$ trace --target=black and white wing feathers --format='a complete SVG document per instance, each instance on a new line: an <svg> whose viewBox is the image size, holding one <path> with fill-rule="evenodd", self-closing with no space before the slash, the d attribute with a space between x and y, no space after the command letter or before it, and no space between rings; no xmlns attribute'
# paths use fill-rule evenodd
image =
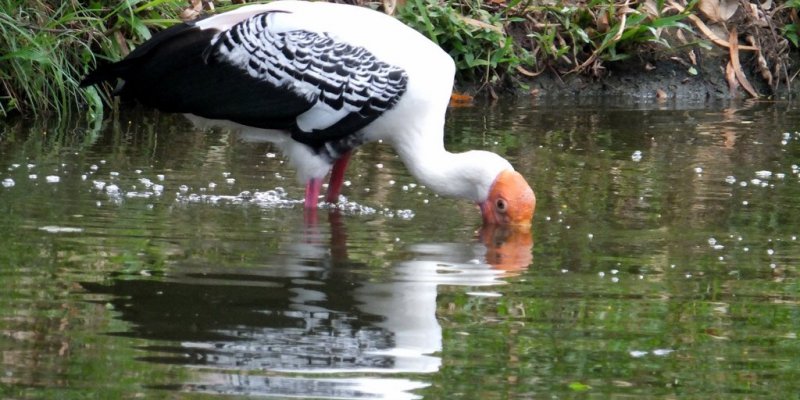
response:
<svg viewBox="0 0 800 400"><path fill-rule="evenodd" d="M281 18L281 13L264 13L248 19L219 34L214 40L207 62L227 63L243 70L251 77L305 99L311 107L306 111L298 115L292 133L294 139L316 147L328 142L340 139L364 127L396 104L405 91L408 77L402 69L380 61L366 49L336 40L333 35L302 30L276 31L270 29L270 18Z"/></svg>
<svg viewBox="0 0 800 400"><path fill-rule="evenodd" d="M195 23L182 24L159 33L120 62L97 70L84 80L84 86L120 77L125 82L118 91L122 96L135 98L145 104L165 111L195 114L208 119L227 120L254 127L289 131L294 139L320 151L324 149L333 157L359 144L362 139L353 135L395 105L406 90L408 77L404 69L382 62L366 49L337 40L335 33L322 33L304 29L272 29L273 19L282 17L286 11L268 11L251 16L223 31L208 27L202 29Z"/></svg>

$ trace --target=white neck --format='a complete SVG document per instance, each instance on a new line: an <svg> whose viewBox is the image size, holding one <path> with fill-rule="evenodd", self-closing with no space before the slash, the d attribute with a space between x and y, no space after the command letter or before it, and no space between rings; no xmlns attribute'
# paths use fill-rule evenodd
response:
<svg viewBox="0 0 800 400"><path fill-rule="evenodd" d="M498 155L487 151L474 150L462 153L451 153L446 150L442 141L442 134L436 134L420 132L413 132L404 136L404 140L396 142L394 147L406 166L414 177L439 195L466 199L478 203L485 201L494 182L499 173L504 170L514 170L510 163Z"/></svg>

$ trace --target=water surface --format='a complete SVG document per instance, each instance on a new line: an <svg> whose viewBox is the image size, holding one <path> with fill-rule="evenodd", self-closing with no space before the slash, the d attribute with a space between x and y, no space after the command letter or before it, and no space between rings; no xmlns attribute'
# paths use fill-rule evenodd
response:
<svg viewBox="0 0 800 400"><path fill-rule="evenodd" d="M328 398L519 398L597 396L794 398L800 391L800 323L798 271L800 223L800 112L787 103L551 103L520 101L451 109L445 141L451 150L488 149L506 156L531 181L539 202L531 234L482 230L475 205L439 197L416 183L389 147L365 145L351 161L341 211L320 210L319 224L306 225L301 208L303 188L270 144L250 143L225 130L198 131L180 117L127 108L97 127L81 122L24 121L7 124L0 135L0 323L0 396L12 398L197 398L246 395Z"/></svg>

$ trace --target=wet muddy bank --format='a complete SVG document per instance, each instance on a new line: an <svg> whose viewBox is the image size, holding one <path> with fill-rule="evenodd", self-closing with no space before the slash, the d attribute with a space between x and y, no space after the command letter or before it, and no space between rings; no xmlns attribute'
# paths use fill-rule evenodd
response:
<svg viewBox="0 0 800 400"><path fill-rule="evenodd" d="M609 96L636 99L665 99L686 100L745 99L753 97L739 85L732 92L726 74L727 53L716 51L706 51L698 55L695 66L677 57L662 59L652 59L639 58L604 64L604 70L599 72L599 77L590 76L585 74L559 74L551 70L545 71L536 77L514 78L501 89L494 89L498 97L507 94L548 98L593 97ZM754 59L744 58L742 62L742 70L748 81L761 99L783 99L796 98L800 92L800 85L791 76L781 78L775 88L771 87L759 74ZM800 53L791 55L794 60L800 60ZM473 88L474 92L479 92L481 88Z"/></svg>

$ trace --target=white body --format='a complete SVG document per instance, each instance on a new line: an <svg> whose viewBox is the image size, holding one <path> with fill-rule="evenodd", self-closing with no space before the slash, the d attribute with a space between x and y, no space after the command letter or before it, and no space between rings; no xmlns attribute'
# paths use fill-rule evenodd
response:
<svg viewBox="0 0 800 400"><path fill-rule="evenodd" d="M303 30L327 34L340 41L366 49L383 62L402 68L408 76L407 90L392 108L360 131L368 141L383 140L394 148L414 176L422 183L441 195L464 198L477 202L485 200L496 176L503 170L514 170L507 161L493 153L481 151L453 154L444 150L443 135L445 115L452 89L455 67L453 60L442 49L419 33L390 16L366 8L323 2L309 2L286 0L263 5L250 5L196 22L201 29L215 29L226 30L245 19L267 11L287 11L270 14L269 29L277 31ZM255 128L233 123L210 121L194 116L188 116L195 122L226 126L238 129L247 137L270 141L279 146L297 170L301 181L324 177L330 169L329 161L316 156L310 148L291 139L286 133ZM336 111L324 105L316 105L297 119L300 123L325 125L335 118Z"/></svg>

